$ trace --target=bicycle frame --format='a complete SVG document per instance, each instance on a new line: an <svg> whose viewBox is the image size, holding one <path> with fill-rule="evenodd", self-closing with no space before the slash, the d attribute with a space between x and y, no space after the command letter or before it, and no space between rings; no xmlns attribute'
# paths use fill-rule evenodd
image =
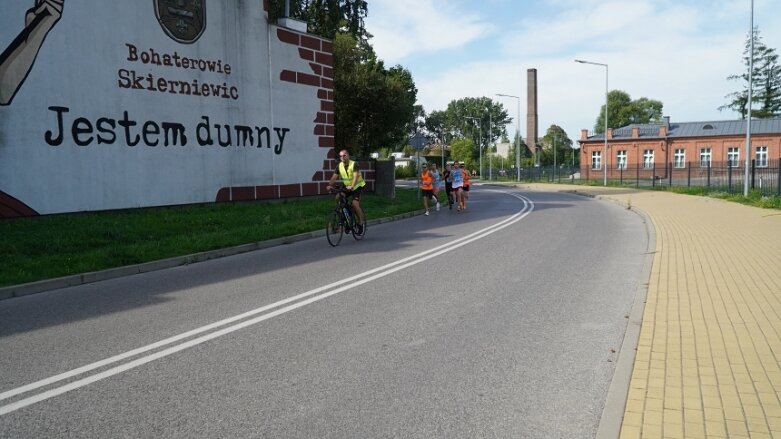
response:
<svg viewBox="0 0 781 439"><path fill-rule="evenodd" d="M346 194L346 190L342 187L330 191L333 193L339 193L340 195L337 199L336 206L326 226L326 234L329 244L334 247L339 245L344 232L353 235L354 240L361 240L365 233L365 223L362 228L356 227L356 215L351 203Z"/></svg>

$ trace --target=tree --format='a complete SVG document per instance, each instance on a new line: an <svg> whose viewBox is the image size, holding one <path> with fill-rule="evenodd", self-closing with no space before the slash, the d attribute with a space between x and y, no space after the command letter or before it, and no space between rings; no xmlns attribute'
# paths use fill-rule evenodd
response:
<svg viewBox="0 0 781 439"><path fill-rule="evenodd" d="M381 79L382 62L378 62L372 51L368 51L358 46L355 38L347 34L337 34L333 42L334 60L334 79L336 123L336 143L339 148L346 148L353 155L360 155L364 138L367 137L373 123L373 114L361 111L365 106L378 99ZM348 97L342 100L342 96Z"/></svg>
<svg viewBox="0 0 781 439"><path fill-rule="evenodd" d="M477 159L480 154L479 143L484 150L506 132L506 126L511 120L501 103L495 102L486 97L474 98L469 97L451 101L445 111L434 111L426 117L425 126L427 132L430 136L450 145L456 139L470 138L474 146L470 160Z"/></svg>
<svg viewBox="0 0 781 439"><path fill-rule="evenodd" d="M406 142L410 132L415 132L417 125L417 117L422 110L421 106L414 105L417 99L417 91L411 73L400 65L396 65L383 73L383 99L375 104L374 108L363 110L376 112L376 118L381 122L377 124L377 131L372 133L375 139L371 139L364 144L371 150L380 146L391 145L398 145Z"/></svg>
<svg viewBox="0 0 781 439"><path fill-rule="evenodd" d="M608 128L618 128L633 124L644 124L662 121L663 105L661 101L646 98L642 97L636 100L632 100L629 94L620 90L613 90L608 93ZM595 133L603 133L605 129L605 109L603 104L601 108L594 127Z"/></svg>
<svg viewBox="0 0 781 439"><path fill-rule="evenodd" d="M367 0L290 0L290 17L308 21L308 32L333 40L334 84L336 115L336 148L344 148L357 157L365 157L383 147L395 148L403 144L409 132L414 131L418 113L422 112L422 108L415 109L417 91L411 73L399 65L386 70L382 60L378 59L368 41L372 36L364 29L364 19L367 13ZM273 22L284 14L284 0L270 0L269 20Z"/></svg>
<svg viewBox="0 0 781 439"><path fill-rule="evenodd" d="M754 44L752 82L752 118L773 118L781 115L781 68L778 64L778 56L774 48L767 47L763 42L757 27L752 31ZM747 35L743 57L746 72L738 75L731 75L726 78L732 81L742 81L744 85L742 90L724 96L729 99L729 103L717 108L721 111L730 109L740 114L741 119L746 119L748 111L747 103L748 97L749 67L752 60L751 51L751 37ZM760 107L755 109L756 104Z"/></svg>
<svg viewBox="0 0 781 439"><path fill-rule="evenodd" d="M446 112L446 119L453 132L457 133L462 137L470 137L476 145L481 142L480 146L484 148L498 139L511 119L501 103L496 102L487 97L471 98L467 97L449 102Z"/></svg>
<svg viewBox="0 0 781 439"><path fill-rule="evenodd" d="M449 144L453 137L447 134L451 134L447 130L447 114L443 111L434 111L425 117L424 124L424 129L429 136L440 141L442 144Z"/></svg>
<svg viewBox="0 0 781 439"><path fill-rule="evenodd" d="M408 125L407 129L407 133L408 137L412 137L416 134L420 132L427 132L426 123L426 114L424 109L422 105L417 104L413 106L413 119Z"/></svg>
<svg viewBox="0 0 781 439"><path fill-rule="evenodd" d="M545 135L539 140L543 148L540 161L542 166L553 165L554 157L554 149L555 147L556 160L558 164L564 163L564 156L571 158L572 154L572 140L568 138L566 132L559 126L554 124L549 127Z"/></svg>
<svg viewBox="0 0 781 439"><path fill-rule="evenodd" d="M463 163L463 168L472 167L474 152L476 149L476 144L470 139L462 138L453 141L451 144L451 159L456 160Z"/></svg>
<svg viewBox="0 0 781 439"><path fill-rule="evenodd" d="M290 0L290 17L299 19L308 23L308 32L333 40L338 33L346 33L351 35L362 45L368 45L368 40L372 36L365 30L364 20L368 12L368 5L366 0ZM269 22L275 22L279 18L284 16L284 0L271 0L269 6Z"/></svg>
<svg viewBox="0 0 781 439"><path fill-rule="evenodd" d="M506 133L503 134L503 138L510 142L507 158L513 167L516 163L516 145L520 145L520 155L521 167L528 166L533 163L533 157L531 151L528 146L517 131L516 132L512 140L506 138Z"/></svg>
<svg viewBox="0 0 781 439"><path fill-rule="evenodd" d="M365 157L382 147L396 147L403 144L415 119L415 104L417 92L410 72L399 65L386 70L383 62L377 58L370 46L362 46L349 34L338 33L334 41L334 79L336 115L336 143L341 148L346 148L352 154Z"/></svg>

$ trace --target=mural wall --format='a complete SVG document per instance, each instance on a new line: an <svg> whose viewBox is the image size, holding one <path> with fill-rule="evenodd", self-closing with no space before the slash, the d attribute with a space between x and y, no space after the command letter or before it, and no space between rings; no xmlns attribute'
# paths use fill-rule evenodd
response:
<svg viewBox="0 0 781 439"><path fill-rule="evenodd" d="M261 0L141 0L130 2L110 2L95 0L17 0L0 4L0 174L0 213L2 217L193 203L324 194L324 181L333 167L334 106L331 42L269 24Z"/></svg>

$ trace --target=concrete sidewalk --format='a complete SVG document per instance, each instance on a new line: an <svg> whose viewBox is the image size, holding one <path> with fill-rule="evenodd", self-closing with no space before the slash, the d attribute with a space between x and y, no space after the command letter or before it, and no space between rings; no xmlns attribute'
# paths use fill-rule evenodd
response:
<svg viewBox="0 0 781 439"><path fill-rule="evenodd" d="M781 262L781 211L761 209L715 199L662 192L617 188L534 184L521 187L541 190L575 192L615 201L642 211L651 219L655 232L655 250L635 359L621 426L620 438L781 438Z"/></svg>

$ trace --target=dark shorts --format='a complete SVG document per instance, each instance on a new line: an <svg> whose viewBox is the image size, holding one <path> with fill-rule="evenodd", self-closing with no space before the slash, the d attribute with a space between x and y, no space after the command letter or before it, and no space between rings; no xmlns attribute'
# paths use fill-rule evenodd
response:
<svg viewBox="0 0 781 439"><path fill-rule="evenodd" d="M451 193L453 191L452 184L453 183L447 183L446 182L445 187L447 193Z"/></svg>
<svg viewBox="0 0 781 439"><path fill-rule="evenodd" d="M463 191L468 192L470 187L469 185L465 185L464 187L463 185Z"/></svg>
<svg viewBox="0 0 781 439"><path fill-rule="evenodd" d="M361 186L350 191L346 191L345 195L348 197L352 197L352 199L356 201L360 201L360 198L362 193L365 186Z"/></svg>
<svg viewBox="0 0 781 439"><path fill-rule="evenodd" d="M432 198L434 194L433 190L422 189L422 193L424 197L431 199Z"/></svg>

